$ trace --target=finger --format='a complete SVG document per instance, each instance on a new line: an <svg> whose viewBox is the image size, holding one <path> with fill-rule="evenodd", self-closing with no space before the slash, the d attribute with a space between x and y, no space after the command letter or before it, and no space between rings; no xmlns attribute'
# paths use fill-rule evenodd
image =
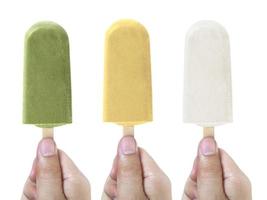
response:
<svg viewBox="0 0 267 200"><path fill-rule="evenodd" d="M251 193L251 184L248 178L240 169L234 161L224 150L220 149L220 152L222 165L224 177L225 187L225 192L228 198L230 199L234 199L251 200L252 198Z"/></svg>
<svg viewBox="0 0 267 200"><path fill-rule="evenodd" d="M169 179L165 173L161 170L157 164L149 154L144 150L140 148L139 149L143 170L144 182L145 194L147 195L148 199L159 200L163 199L166 200L171 200L171 184Z"/></svg>
<svg viewBox="0 0 267 200"><path fill-rule="evenodd" d="M143 185L142 170L138 149L134 137L130 136L124 136L119 143L118 150L118 160L117 183L117 194L118 194L117 198L125 200L130 199L145 199L145 195L143 189Z"/></svg>
<svg viewBox="0 0 267 200"><path fill-rule="evenodd" d="M78 200L76 199L83 200L90 200L91 197L90 184L88 180L83 174L77 167L72 160L68 157L66 153L61 150L58 150L59 158L62 171L62 177L64 181L63 186L66 198L69 200Z"/></svg>
<svg viewBox="0 0 267 200"><path fill-rule="evenodd" d="M113 200L113 198L109 197L104 191L102 194L101 200Z"/></svg>
<svg viewBox="0 0 267 200"><path fill-rule="evenodd" d="M37 162L37 159L35 158L33 162L31 171L29 177L30 180L35 184L36 184L36 174L37 164L36 166Z"/></svg>
<svg viewBox="0 0 267 200"><path fill-rule="evenodd" d="M183 192L182 200L193 200L193 199L189 197L189 196L184 193Z"/></svg>
<svg viewBox="0 0 267 200"><path fill-rule="evenodd" d="M186 182L186 184L184 190L184 198L187 197L189 199L197 199L197 183L195 182L189 177Z"/></svg>
<svg viewBox="0 0 267 200"><path fill-rule="evenodd" d="M192 181L196 183L197 181L197 175L198 161L198 156L197 156L194 161L193 164L193 166L189 177Z"/></svg>
<svg viewBox="0 0 267 200"><path fill-rule="evenodd" d="M25 199L32 200L37 199L37 196L36 187L35 183L30 180L30 178L28 178L25 184L22 197L21 199Z"/></svg>
<svg viewBox="0 0 267 200"><path fill-rule="evenodd" d="M115 199L117 196L117 182L109 176L106 181L104 188L104 191L102 196L102 200L105 199Z"/></svg>
<svg viewBox="0 0 267 200"><path fill-rule="evenodd" d="M186 183L184 190L183 198L182 198L183 200L190 199L188 200L195 199L197 198L197 168L198 158L195 158L192 170L191 171L190 175L187 180Z"/></svg>
<svg viewBox="0 0 267 200"><path fill-rule="evenodd" d="M22 198L20 199L35 199L37 198L36 187L36 181L35 183L36 177L36 159L34 159L32 166L32 168L29 176L24 186Z"/></svg>
<svg viewBox="0 0 267 200"><path fill-rule="evenodd" d="M213 137L206 137L200 142L198 152L199 153L198 160L197 178L198 198L201 200L212 200L221 198L225 198L224 192L223 181L223 175L221 163L220 159L220 155L218 150L217 145Z"/></svg>
<svg viewBox="0 0 267 200"><path fill-rule="evenodd" d="M22 200L30 200L30 199L26 197L24 193L23 192L21 199Z"/></svg>
<svg viewBox="0 0 267 200"><path fill-rule="evenodd" d="M104 193L106 193L102 195L102 199L106 199L108 198L113 199L117 197L117 180L116 182L117 176L117 163L118 157L116 156L113 161L112 169L111 170L110 174L107 179L104 188Z"/></svg>
<svg viewBox="0 0 267 200"><path fill-rule="evenodd" d="M61 169L59 161L58 153L55 142L54 142L52 138L46 138L41 140L38 146L37 159L36 183L38 198L38 200L56 199L61 200L61 199L65 199L63 191L62 182Z"/></svg>
<svg viewBox="0 0 267 200"><path fill-rule="evenodd" d="M111 172L110 171L110 176L113 180L117 181L117 177L118 165L118 155L116 155L113 161Z"/></svg>

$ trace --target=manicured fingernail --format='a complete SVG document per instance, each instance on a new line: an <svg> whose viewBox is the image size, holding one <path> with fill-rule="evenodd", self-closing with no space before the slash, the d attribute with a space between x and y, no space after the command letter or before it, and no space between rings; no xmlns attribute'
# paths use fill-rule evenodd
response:
<svg viewBox="0 0 267 200"><path fill-rule="evenodd" d="M217 150L217 146L215 141L213 137L207 137L203 139L200 144L199 149L199 153L202 155L206 156L210 156L216 154Z"/></svg>
<svg viewBox="0 0 267 200"><path fill-rule="evenodd" d="M38 149L40 153L43 157L47 157L51 156L56 155L57 150L56 147L55 142L50 138L46 138L41 141L39 145L39 149Z"/></svg>
<svg viewBox="0 0 267 200"><path fill-rule="evenodd" d="M136 141L135 141L134 137L130 136L126 136L122 138L119 144L119 153L124 155L130 155L136 153L137 149Z"/></svg>

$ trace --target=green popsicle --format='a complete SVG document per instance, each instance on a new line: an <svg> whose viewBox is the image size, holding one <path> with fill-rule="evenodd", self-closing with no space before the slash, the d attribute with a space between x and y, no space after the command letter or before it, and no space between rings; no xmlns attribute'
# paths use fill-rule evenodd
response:
<svg viewBox="0 0 267 200"><path fill-rule="evenodd" d="M24 71L24 82L23 105L23 123L28 124L33 124L42 128L51 128L62 125L67 124L72 122L71 95L70 61L69 54L69 43L67 34L63 28L57 24L52 22L39 22L31 27L26 34L25 38Z"/></svg>

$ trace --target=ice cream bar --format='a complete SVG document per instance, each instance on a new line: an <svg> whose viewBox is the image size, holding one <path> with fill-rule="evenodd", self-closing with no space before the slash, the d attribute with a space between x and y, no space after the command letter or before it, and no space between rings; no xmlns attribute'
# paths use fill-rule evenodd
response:
<svg viewBox="0 0 267 200"><path fill-rule="evenodd" d="M104 80L104 90L103 117L105 122L111 122L126 126L131 126L147 122L152 120L152 100L151 77L150 54L149 36L145 28L138 22L131 20L120 20L111 26L106 33L105 46Z"/></svg>
<svg viewBox="0 0 267 200"><path fill-rule="evenodd" d="M192 26L188 32L186 37L185 48L185 58L184 81L183 117L184 122L197 124L203 127L214 127L214 126L232 122L232 105L231 82L230 55L229 39L226 30L218 23L211 21L200 21Z"/></svg>
<svg viewBox="0 0 267 200"><path fill-rule="evenodd" d="M25 39L24 71L24 82L23 105L23 123L28 124L32 124L44 128L50 128L70 123L72 122L71 95L70 63L69 52L69 43L67 34L63 28L57 24L52 22L40 22L31 27L26 34Z"/></svg>

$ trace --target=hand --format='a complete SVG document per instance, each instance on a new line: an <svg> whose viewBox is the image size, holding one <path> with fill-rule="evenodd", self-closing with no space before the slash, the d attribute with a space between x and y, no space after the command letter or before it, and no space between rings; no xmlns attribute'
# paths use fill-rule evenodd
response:
<svg viewBox="0 0 267 200"><path fill-rule="evenodd" d="M183 200L248 200L252 199L251 189L251 185L249 180L246 175L242 172L232 159L226 152L221 149L218 149L215 140L211 137L207 137L202 140L199 145L198 151L198 155L195 160L193 168L189 178L188 179L184 191Z"/></svg>
<svg viewBox="0 0 267 200"><path fill-rule="evenodd" d="M90 200L90 186L88 181L75 165L71 159L62 151L57 149L55 142L51 138L47 138L41 140L38 146L37 152L37 156L34 161L31 172L25 184L23 194L21 199L24 200L78 200Z"/></svg>
<svg viewBox="0 0 267 200"><path fill-rule="evenodd" d="M135 139L131 136L125 136L120 140L118 147L117 155L114 160L112 169L110 174L107 179L102 197L102 200L145 200L149 199L154 200L171 200L171 184L169 179L164 173L157 165L153 159L149 156L147 152L142 149L137 147Z"/></svg>

